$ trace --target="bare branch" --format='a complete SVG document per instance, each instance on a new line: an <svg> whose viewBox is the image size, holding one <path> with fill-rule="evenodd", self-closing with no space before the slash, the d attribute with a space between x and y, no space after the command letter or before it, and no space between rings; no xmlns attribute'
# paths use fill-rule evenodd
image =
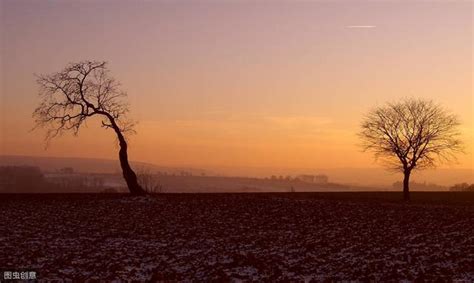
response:
<svg viewBox="0 0 474 283"><path fill-rule="evenodd" d="M70 64L60 72L48 75L37 75L37 81L40 87L40 95L42 100L38 107L34 110L35 128L46 128L46 142L69 131L76 135L87 118L96 115L103 117L102 126L113 129L121 134L128 133L133 133L133 124L127 117L129 110L126 100L127 94L119 89L120 85L114 78L110 77L106 62L92 61L85 61Z"/></svg>
<svg viewBox="0 0 474 283"><path fill-rule="evenodd" d="M369 112L362 123L359 135L363 142L363 150L374 152L376 159L381 159L391 169L406 171L410 171L416 168L434 167L438 162L447 162L455 160L455 155L462 151L462 143L459 138L460 134L458 128L460 124L456 116L448 112L438 105L430 101L414 99L407 99L398 103L391 103L373 110Z"/></svg>

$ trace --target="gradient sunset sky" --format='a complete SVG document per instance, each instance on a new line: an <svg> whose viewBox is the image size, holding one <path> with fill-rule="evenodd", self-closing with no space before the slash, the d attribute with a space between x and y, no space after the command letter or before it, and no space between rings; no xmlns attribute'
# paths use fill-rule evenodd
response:
<svg viewBox="0 0 474 283"><path fill-rule="evenodd" d="M356 134L363 116L371 107L408 97L430 98L459 115L467 153L460 156L456 168L474 168L473 32L473 2L469 1L117 1L40 1L0 0L1 14L0 30L1 40L0 154L117 158L114 133L101 128L92 120L78 137L65 136L55 140L45 152L42 131L29 131L33 126L32 112L39 101L34 74L50 73L61 70L67 63L84 60L107 60L112 73L122 84L129 95L132 117L139 121L136 134L130 138L130 159L165 165L207 167L230 166L252 166L302 168L377 167L371 154L361 152Z"/></svg>

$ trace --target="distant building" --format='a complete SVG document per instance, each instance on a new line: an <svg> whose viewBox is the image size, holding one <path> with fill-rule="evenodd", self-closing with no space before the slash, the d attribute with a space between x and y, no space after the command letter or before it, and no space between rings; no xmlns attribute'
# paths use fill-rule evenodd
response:
<svg viewBox="0 0 474 283"><path fill-rule="evenodd" d="M63 167L65 168L61 168L59 171L60 173L67 174L72 174L74 173L74 169L71 167Z"/></svg>
<svg viewBox="0 0 474 283"><path fill-rule="evenodd" d="M297 178L302 181L305 182L309 183L313 183L314 181L314 177L316 176L312 175L299 175Z"/></svg>
<svg viewBox="0 0 474 283"><path fill-rule="evenodd" d="M303 174L305 175L300 175L297 177L300 181L308 183L323 184L329 183L328 182L328 176L326 175L320 174L322 175L313 175Z"/></svg>

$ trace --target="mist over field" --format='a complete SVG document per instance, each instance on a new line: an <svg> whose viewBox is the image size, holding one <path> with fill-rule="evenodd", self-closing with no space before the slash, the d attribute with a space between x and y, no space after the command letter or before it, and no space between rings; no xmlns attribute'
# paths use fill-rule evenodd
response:
<svg viewBox="0 0 474 283"><path fill-rule="evenodd" d="M131 162L140 172L145 170L161 188L161 192L174 193L184 192L188 193L205 192L286 192L297 191L301 192L316 191L398 191L401 187L399 174L391 174L385 170L372 168L362 169L320 169L322 170L267 168L238 168L204 169L188 167L169 167L140 162ZM38 168L44 176L44 183L34 181L15 188L6 188L6 184L0 184L0 192L53 192L57 193L84 192L99 192L109 190L120 192L126 192L126 186L120 174L120 166L117 161L104 159L71 158L38 157L26 156L0 156L0 168L29 166ZM425 171L415 176L412 187L413 191L446 191L455 184L462 183L474 183L474 175L471 170L451 169L440 169L430 172ZM307 178L320 175L328 178L322 182L316 182ZM13 174L11 171L5 172L1 171L0 175ZM64 173L64 169L72 170Z"/></svg>

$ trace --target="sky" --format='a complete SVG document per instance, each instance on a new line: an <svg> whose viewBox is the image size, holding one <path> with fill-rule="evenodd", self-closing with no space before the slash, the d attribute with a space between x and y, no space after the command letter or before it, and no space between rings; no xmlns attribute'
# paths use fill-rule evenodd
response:
<svg viewBox="0 0 474 283"><path fill-rule="evenodd" d="M372 155L362 152L357 135L363 115L372 108L408 97L432 99L459 116L466 154L460 155L457 163L440 165L446 167L474 169L473 32L473 2L469 1L119 1L44 1L0 0L0 88L0 154L116 158L118 149L113 132L100 128L95 120L90 121L77 137L67 135L54 140L46 150L41 130L31 131L33 124L32 113L39 100L34 74L47 74L59 71L68 63L84 60L105 60L114 76L128 93L131 106L131 117L139 122L136 135L130 137L129 155L131 159L163 165L203 167L356 168L379 167Z"/></svg>

